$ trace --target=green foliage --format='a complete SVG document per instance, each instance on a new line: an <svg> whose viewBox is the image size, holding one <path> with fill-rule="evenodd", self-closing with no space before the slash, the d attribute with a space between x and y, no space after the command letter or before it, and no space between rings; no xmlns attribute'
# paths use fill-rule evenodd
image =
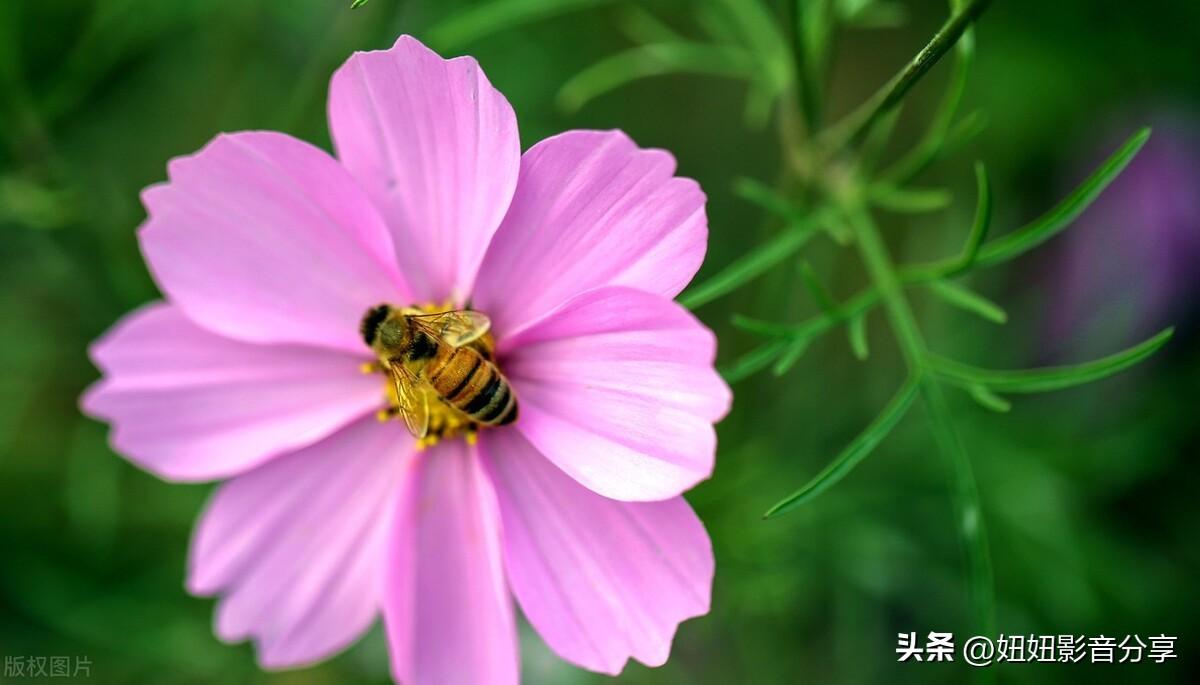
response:
<svg viewBox="0 0 1200 685"><path fill-rule="evenodd" d="M934 281L929 284L930 290L948 304L978 315L984 319L999 324L1006 323L1008 317L1004 309L995 303L963 286L948 281Z"/></svg>
<svg viewBox="0 0 1200 685"><path fill-rule="evenodd" d="M878 301L886 309L911 378L882 413L816 477L769 509L767 518L791 511L844 478L897 424L917 395L922 394L931 433L955 475L955 501L968 562L970 593L975 629L989 633L994 619L991 561L973 469L939 385L940 381L962 385L976 402L994 411L1007 412L1011 406L997 392L1039 392L1101 379L1137 363L1157 350L1170 336L1169 330L1144 343L1104 359L1068 367L995 372L930 354L903 290L904 284L925 284L941 301L1002 325L1009 317L1000 305L948 279L976 268L1006 261L1033 249L1068 226L1127 165L1148 137L1148 128L1136 133L1069 196L1030 225L988 242L994 200L983 164L975 166L977 197L975 215L960 256L930 264L896 268L867 211L867 205L902 213L923 213L945 208L952 200L948 190L915 188L906 184L940 156L950 140L961 136L952 123L963 96L975 45L968 28L988 4L986 0L952 2L953 14L919 54L881 90L843 120L821 132L821 79L813 67L824 58L825 38L834 19L813 8L821 3L798 3L793 14L797 104L810 135L807 142L795 134L783 136L800 183L824 198L815 202L816 211L834 213L822 223L853 225L857 246L873 285L843 305L836 303L807 261L801 264L800 279L820 313L810 321L791 327L739 317L733 323L751 332L778 338L746 354L725 373L731 383L769 366L777 377L791 369L817 336L844 321L855 358L867 358L863 321L866 311ZM894 126L902 100L931 67L957 44L958 59L949 86L924 138L875 181L868 177ZM805 241L775 239L718 275L718 287L702 284L703 297L682 300L693 307L734 290L798 249ZM792 204L782 190L774 197L754 185L758 203L793 222ZM857 155L857 175L831 184L827 178L837 175L837 159Z"/></svg>
<svg viewBox="0 0 1200 685"><path fill-rule="evenodd" d="M954 383L974 387L983 387L996 392L1019 393L1035 393L1061 389L1096 381L1120 372L1142 361L1159 350L1173 336L1173 329L1169 328L1148 339L1127 349L1109 356L1089 362L1066 366L1015 370L997 370L982 368L945 358L932 354L928 355L929 368L939 375Z"/></svg>
<svg viewBox="0 0 1200 685"><path fill-rule="evenodd" d="M860 314L850 318L847 327L848 342L855 357L860 361L865 361L869 356L869 348L866 333L866 322L867 318L865 314Z"/></svg>
<svg viewBox="0 0 1200 685"><path fill-rule="evenodd" d="M952 195L948 190L940 188L901 188L888 185L879 185L870 190L870 200L875 206L892 211L902 213L922 213L935 211L949 206L952 200Z"/></svg>
<svg viewBox="0 0 1200 685"><path fill-rule="evenodd" d="M579 73L564 84L558 94L558 102L563 109L569 112L576 111L595 98L636 80L650 76L678 73L688 73L750 79L756 72L756 65L751 55L737 47L688 42L665 42L638 46L604 59Z"/></svg>
<svg viewBox="0 0 1200 685"><path fill-rule="evenodd" d="M903 417L916 399L920 386L916 379L911 379L904 384L870 424L824 469L806 484L771 507L762 517L769 518L788 512L808 502L841 480L891 432Z"/></svg>
<svg viewBox="0 0 1200 685"><path fill-rule="evenodd" d="M974 218L965 246L954 268L946 276L952 276L967 270L974 266L978 258L979 253L990 229L992 214L992 195L985 168L982 163L977 163L975 167L977 184L976 207Z"/></svg>
<svg viewBox="0 0 1200 685"><path fill-rule="evenodd" d="M427 34L430 45L440 50L453 52L472 42L505 30L512 30L529 23L598 5L610 3L614 0L485 0L473 4L466 9L446 18L431 28Z"/></svg>
<svg viewBox="0 0 1200 685"><path fill-rule="evenodd" d="M795 338L787 343L783 348L772 368L772 372L776 377L785 375L800 359L807 350L811 341L804 338Z"/></svg>
<svg viewBox="0 0 1200 685"><path fill-rule="evenodd" d="M963 139L968 139L981 130L981 126L969 122L983 118L977 113L964 119L957 125L961 128L966 121L966 128L957 129L954 121L960 107L967 85L974 56L974 38L972 29L967 29L954 47L955 56L950 85L945 90L923 138L891 167L880 175L885 182L900 185L906 184L940 158L960 145Z"/></svg>
<svg viewBox="0 0 1200 685"><path fill-rule="evenodd" d="M795 254L824 226L825 215L820 213L806 217L800 210L757 182L745 180L738 184L737 189L742 197L760 205L786 222L779 234L743 255L717 274L688 289L678 300L685 306L694 309L735 290L766 272L779 263Z"/></svg>
<svg viewBox="0 0 1200 685"><path fill-rule="evenodd" d="M1150 137L1149 127L1140 130L1132 136L1067 197L1033 222L982 247L976 260L982 267L1006 261L1032 250L1069 226L1125 168Z"/></svg>
<svg viewBox="0 0 1200 685"><path fill-rule="evenodd" d="M787 351L792 350L801 343L794 341L777 341L768 345L764 345L745 355L731 365L720 367L720 372L727 382L732 383L745 379L766 368L778 357ZM789 356L798 358L797 354L793 352ZM803 352L804 346L799 350Z"/></svg>
<svg viewBox="0 0 1200 685"><path fill-rule="evenodd" d="M806 261L801 264L800 271L801 278L807 290L820 310L827 315L835 311L836 306L831 296L828 291L820 282L810 263Z"/></svg>
<svg viewBox="0 0 1200 685"><path fill-rule="evenodd" d="M971 397L982 406L990 410L1001 413L1008 413L1011 409L1011 402L996 394L985 385L975 384L971 384L967 386L967 390Z"/></svg>

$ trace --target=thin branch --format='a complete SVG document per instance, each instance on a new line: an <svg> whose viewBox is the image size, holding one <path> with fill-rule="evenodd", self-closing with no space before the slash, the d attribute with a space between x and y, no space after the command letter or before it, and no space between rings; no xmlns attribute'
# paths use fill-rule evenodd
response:
<svg viewBox="0 0 1200 685"><path fill-rule="evenodd" d="M857 146L880 120L885 115L899 104L915 84L953 47L967 29L986 9L992 0L969 0L959 11L955 12L917 55L895 76L861 107L828 132L830 148L839 149L846 145Z"/></svg>
<svg viewBox="0 0 1200 685"><path fill-rule="evenodd" d="M960 538L967 561L969 596L973 628L977 634L993 634L994 616L993 573L979 497L972 466L951 417L940 386L929 374L922 375L928 355L926 346L888 251L867 211L862 206L848 206L847 212L854 228L860 253L865 267L879 292L910 374L920 379L920 390L929 423L940 452L954 472L955 494L954 500L958 516Z"/></svg>

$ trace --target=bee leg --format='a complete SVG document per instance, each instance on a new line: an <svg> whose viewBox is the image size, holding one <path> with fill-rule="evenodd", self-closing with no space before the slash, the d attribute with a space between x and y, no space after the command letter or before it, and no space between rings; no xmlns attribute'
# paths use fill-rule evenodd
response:
<svg viewBox="0 0 1200 685"><path fill-rule="evenodd" d="M379 361L373 361L371 362L366 362L360 365L360 372L364 374L381 373L383 368Z"/></svg>
<svg viewBox="0 0 1200 685"><path fill-rule="evenodd" d="M399 414L399 409L393 405L385 408L381 409L376 412L376 419L381 422L386 422L396 418Z"/></svg>
<svg viewBox="0 0 1200 685"><path fill-rule="evenodd" d="M419 451L426 449L435 445L440 441L440 436L436 434L430 433L417 441L416 449Z"/></svg>
<svg viewBox="0 0 1200 685"><path fill-rule="evenodd" d="M466 429L465 436L465 440L468 445L476 445L478 441L478 427L473 425Z"/></svg>

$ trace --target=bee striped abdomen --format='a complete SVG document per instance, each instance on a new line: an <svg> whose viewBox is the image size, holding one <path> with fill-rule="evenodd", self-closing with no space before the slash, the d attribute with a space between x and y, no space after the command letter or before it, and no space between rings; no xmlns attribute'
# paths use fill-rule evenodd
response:
<svg viewBox="0 0 1200 685"><path fill-rule="evenodd" d="M433 389L447 402L477 422L486 425L501 425L513 422L517 416L516 399L508 382L494 365L472 349L443 346L425 369L425 375Z"/></svg>

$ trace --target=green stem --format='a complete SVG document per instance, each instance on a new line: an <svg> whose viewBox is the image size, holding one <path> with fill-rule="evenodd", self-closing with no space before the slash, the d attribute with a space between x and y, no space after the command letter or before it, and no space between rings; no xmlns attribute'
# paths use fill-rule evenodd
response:
<svg viewBox="0 0 1200 685"><path fill-rule="evenodd" d="M992 0L969 0L963 7L953 14L919 53L887 84L844 121L829 130L830 144L831 149L839 149L847 144L854 146L861 142L882 117L898 105L909 91L955 44L966 30L986 9Z"/></svg>
<svg viewBox="0 0 1200 685"><path fill-rule="evenodd" d="M957 518L956 523L966 559L968 575L968 599L974 634L995 636L994 593L994 579L986 528L983 520L978 489L969 456L953 423L941 386L928 375L921 387L923 401L934 437L940 452L950 463L954 476L954 495Z"/></svg>
<svg viewBox="0 0 1200 685"><path fill-rule="evenodd" d="M880 296L899 343L900 348L913 376L919 378L921 396L939 451L948 462L954 474L957 527L966 557L968 577L968 597L975 634L994 635L993 575L986 533L981 513L980 500L971 464L953 422L941 388L932 374L925 373L926 347L895 267L877 229L859 199L847 206L847 214L855 232L857 245L865 266Z"/></svg>
<svg viewBox="0 0 1200 685"><path fill-rule="evenodd" d="M917 372L923 368L925 345L906 297L903 292L903 286L878 232L866 210L861 206L861 202L856 202L847 207L847 215L853 227L859 251L869 275L880 295L886 311L898 338L902 354L911 369Z"/></svg>
<svg viewBox="0 0 1200 685"><path fill-rule="evenodd" d="M822 71L817 63L822 58L824 46L819 43L825 28L814 23L827 21L827 15L823 5L809 3L804 0L794 0L791 5L793 42L793 57L794 81L800 108L808 136L813 136L820 127L821 101L821 83L819 75Z"/></svg>

